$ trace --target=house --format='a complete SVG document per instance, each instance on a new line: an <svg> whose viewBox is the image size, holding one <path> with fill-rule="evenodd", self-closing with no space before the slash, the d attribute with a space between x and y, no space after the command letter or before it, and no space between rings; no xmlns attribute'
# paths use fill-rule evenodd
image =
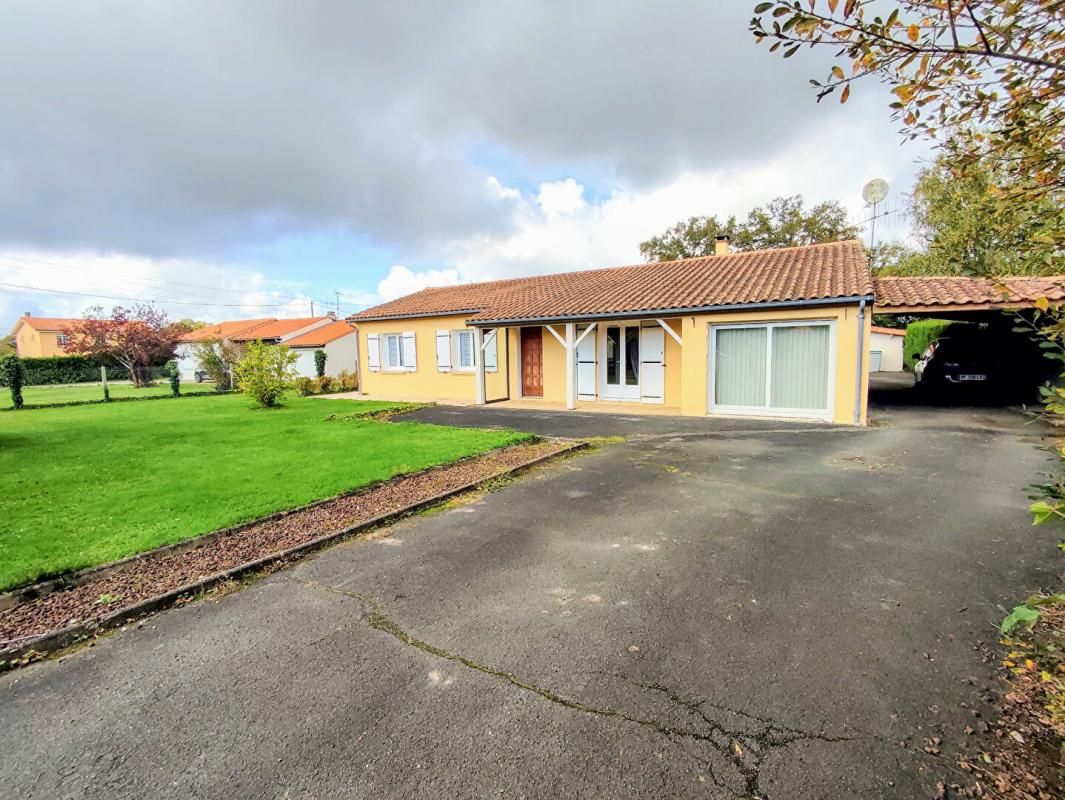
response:
<svg viewBox="0 0 1065 800"><path fill-rule="evenodd" d="M194 358L194 344L212 341L225 341L238 346L254 341L260 341L270 344L283 344L294 348L300 357L296 364L299 374L309 377L315 376L313 350L321 348L327 351L327 373L333 375L345 370L354 372L356 368L354 329L348 322L338 321L332 316L287 319L272 318L226 321L202 327L183 335L176 351L183 380L194 380L201 367Z"/></svg>
<svg viewBox="0 0 1065 800"><path fill-rule="evenodd" d="M640 406L662 406L683 415L753 415L803 418L865 424L869 341L874 288L863 244L852 241L731 254L724 239L715 256L427 289L366 310L348 318L358 326L360 385L365 394L484 403L519 398L572 409L587 404L625 403L634 411Z"/></svg>
<svg viewBox="0 0 1065 800"><path fill-rule="evenodd" d="M15 338L17 354L22 358L50 357L69 355L65 350L66 338L62 331L81 321L80 319L35 317L26 311L16 322L11 333Z"/></svg>
<svg viewBox="0 0 1065 800"><path fill-rule="evenodd" d="M302 377L316 377L316 370L314 356L315 351L321 349L326 355L325 374L335 377L342 371L357 373L357 329L344 320L334 320L329 324L317 327L284 342L297 356L295 371Z"/></svg>
<svg viewBox="0 0 1065 800"><path fill-rule="evenodd" d="M871 325L869 368L869 372L902 372L904 363L903 344L906 330Z"/></svg>
<svg viewBox="0 0 1065 800"><path fill-rule="evenodd" d="M175 357L178 362L182 381L193 381L202 368L194 357L195 345L211 341L221 341L230 340L232 336L240 334L274 321L273 317L260 319L226 321L201 327L182 335L175 350Z"/></svg>

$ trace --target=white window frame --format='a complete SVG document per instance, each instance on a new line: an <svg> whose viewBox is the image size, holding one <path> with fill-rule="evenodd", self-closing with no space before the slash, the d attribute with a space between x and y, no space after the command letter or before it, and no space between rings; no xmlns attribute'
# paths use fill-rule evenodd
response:
<svg viewBox="0 0 1065 800"><path fill-rule="evenodd" d="M473 330L469 329L451 330L451 368L452 372L473 373L476 367L476 356L475 352L476 344ZM470 363L466 365L461 363L462 349L461 341L463 336L468 337Z"/></svg>
<svg viewBox="0 0 1065 800"><path fill-rule="evenodd" d="M709 324L708 339L708 413L712 414L813 419L831 421L834 417L836 362L836 320L831 318L790 320L727 324ZM828 374L825 409L791 409L775 408L771 406L772 388L772 352L773 328L828 325L829 332ZM742 406L720 405L715 402L716 355L717 351L716 337L718 330L766 328L766 371L765 404L761 406Z"/></svg>
<svg viewBox="0 0 1065 800"><path fill-rule="evenodd" d="M406 363L404 348L404 337L410 335L403 332L378 333L380 353L380 369L384 372L409 372L415 370L415 365ZM398 363L394 363L391 357L390 344L393 340L396 344L396 353L398 357Z"/></svg>

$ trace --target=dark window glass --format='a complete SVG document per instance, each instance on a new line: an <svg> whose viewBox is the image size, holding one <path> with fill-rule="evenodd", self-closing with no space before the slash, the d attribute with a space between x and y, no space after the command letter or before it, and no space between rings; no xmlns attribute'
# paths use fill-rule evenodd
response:
<svg viewBox="0 0 1065 800"><path fill-rule="evenodd" d="M638 384L639 366L639 345L640 329L635 326L625 327L625 381L626 385L634 386Z"/></svg>
<svg viewBox="0 0 1065 800"><path fill-rule="evenodd" d="M611 326L606 329L607 382L611 384L619 384L619 363L620 341L620 328L616 326Z"/></svg>

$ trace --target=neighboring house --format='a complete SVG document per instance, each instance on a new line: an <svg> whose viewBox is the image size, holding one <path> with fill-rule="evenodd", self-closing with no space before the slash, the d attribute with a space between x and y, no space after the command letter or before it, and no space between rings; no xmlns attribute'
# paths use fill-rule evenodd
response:
<svg viewBox="0 0 1065 800"><path fill-rule="evenodd" d="M575 408L579 402L600 403L619 402L664 405L686 415L756 415L805 418L864 424L866 416L867 360L873 285L863 245L855 241L729 254L727 241L719 242L716 256L422 290L349 317L358 327L361 390L368 394L488 402L505 399L537 398Z"/></svg>
<svg viewBox="0 0 1065 800"><path fill-rule="evenodd" d="M201 327L182 335L175 350L175 357L178 362L182 380L187 381L194 381L197 373L202 369L194 357L194 346L203 342L227 340L234 336L275 321L272 317L260 319L226 321Z"/></svg>
<svg viewBox="0 0 1065 800"><path fill-rule="evenodd" d="M183 380L195 380L196 373L202 369L194 358L194 346L198 343L220 340L240 345L259 340L269 344L288 344L292 341L317 330L333 326L337 321L331 316L290 319L277 319L273 318L227 321L202 327L183 335L180 339L176 352ZM355 370L355 362L353 357L348 370ZM339 351L343 353L343 345L339 345ZM348 328L352 327L346 323L340 323ZM310 375L314 375L313 362Z"/></svg>
<svg viewBox="0 0 1065 800"><path fill-rule="evenodd" d="M876 326L871 326L869 368L869 372L897 372L903 370L903 343L905 335L905 330Z"/></svg>
<svg viewBox="0 0 1065 800"><path fill-rule="evenodd" d="M48 357L68 355L64 348L67 339L61 331L83 320L78 319L34 317L28 312L19 317L11 333L15 337L17 354L22 358Z"/></svg>
<svg viewBox="0 0 1065 800"><path fill-rule="evenodd" d="M346 321L341 320L310 330L284 342L297 356L295 371L302 377L316 377L314 353L321 348L326 354L325 374L334 377L343 371L357 373L357 330Z"/></svg>

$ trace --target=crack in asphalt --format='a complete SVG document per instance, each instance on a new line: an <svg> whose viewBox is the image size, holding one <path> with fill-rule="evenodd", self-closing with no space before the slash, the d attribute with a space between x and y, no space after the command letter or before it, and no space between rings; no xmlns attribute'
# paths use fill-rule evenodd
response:
<svg viewBox="0 0 1065 800"><path fill-rule="evenodd" d="M375 598L360 593L312 581L302 581L300 585L352 598L370 608L360 619L376 630L386 633L404 644L439 658L458 663L467 668L499 679L548 701L574 711L635 724L665 736L680 737L707 744L734 768L743 782L744 791L737 791L717 775L711 762L704 763L712 782L735 797L750 800L769 800L760 787L760 770L766 758L774 751L798 741L846 742L856 740L857 736L836 736L790 727L769 719L703 700L688 700L677 692L660 684L638 682L618 674L600 673L645 690L659 693L700 720L709 729L709 733L677 726L612 708L598 706L565 697L553 690L525 680L506 670L481 663L459 653L449 651L413 636L387 616ZM706 713L705 706L749 720L762 728L754 731L733 729Z"/></svg>

